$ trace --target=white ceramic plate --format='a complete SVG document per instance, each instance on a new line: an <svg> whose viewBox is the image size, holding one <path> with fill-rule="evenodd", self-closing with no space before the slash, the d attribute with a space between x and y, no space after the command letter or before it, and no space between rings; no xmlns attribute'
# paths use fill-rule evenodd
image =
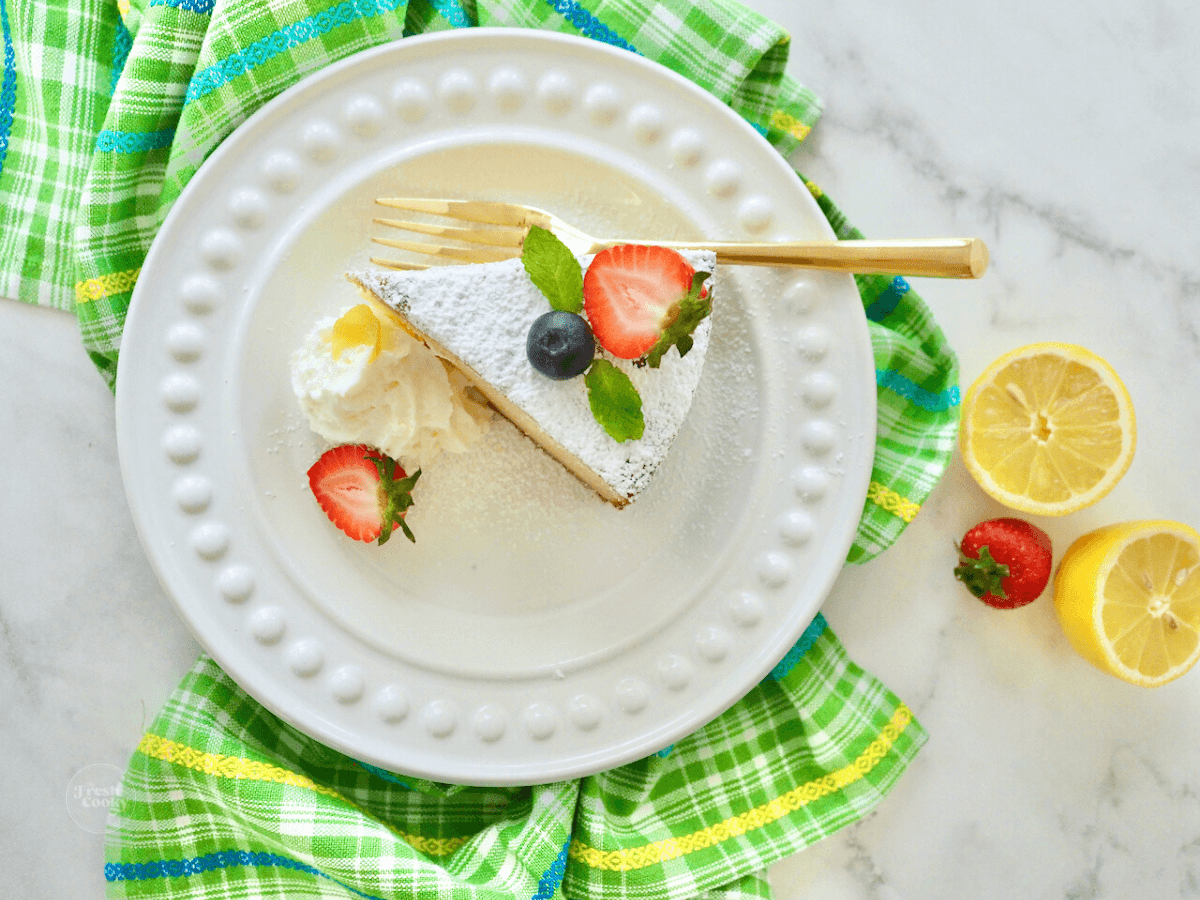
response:
<svg viewBox="0 0 1200 900"><path fill-rule="evenodd" d="M414 194L518 200L549 209L598 233L636 237L738 239L827 238L832 234L805 187L765 140L725 106L665 68L596 42L543 32L481 29L412 38L360 54L304 80L244 123L201 168L171 212L142 269L126 326L117 393L118 438L124 479L140 535L164 585L204 647L254 698L303 731L370 764L434 780L481 784L540 783L599 771L658 751L727 709L771 669L811 621L843 564L866 494L874 446L875 386L869 339L859 297L849 275L745 268L723 270L709 356L692 413L649 490L628 510L612 510L501 420L479 450L426 467L410 519L418 544L397 538L382 547L352 543L330 525L308 492L305 472L325 447L306 427L290 389L289 358L315 320L356 301L343 271L368 266L375 196Z"/></svg>

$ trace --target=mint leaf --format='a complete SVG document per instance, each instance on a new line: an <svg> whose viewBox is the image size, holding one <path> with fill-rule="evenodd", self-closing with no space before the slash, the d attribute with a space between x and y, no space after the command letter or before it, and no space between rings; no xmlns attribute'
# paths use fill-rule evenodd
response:
<svg viewBox="0 0 1200 900"><path fill-rule="evenodd" d="M604 430L619 443L631 439L640 439L644 432L641 398L627 374L607 360L596 359L585 374L589 403L594 417Z"/></svg>
<svg viewBox="0 0 1200 900"><path fill-rule="evenodd" d="M580 314L583 308L583 280L581 266L572 252L551 232L538 226L532 226L523 241L522 264L535 285L545 295L553 309Z"/></svg>
<svg viewBox="0 0 1200 900"><path fill-rule="evenodd" d="M689 292L679 301L677 313L665 328L663 333L647 355L646 359L651 368L658 368L664 355L673 344L677 346L681 357L687 354L693 346L692 334L701 321L712 312L711 292L706 298L701 296L704 281L710 277L708 272L699 271L695 273Z"/></svg>

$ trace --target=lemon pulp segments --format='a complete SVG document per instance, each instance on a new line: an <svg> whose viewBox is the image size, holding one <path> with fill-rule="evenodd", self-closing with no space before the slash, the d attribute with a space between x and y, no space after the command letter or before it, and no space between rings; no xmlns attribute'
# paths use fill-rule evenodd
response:
<svg viewBox="0 0 1200 900"><path fill-rule="evenodd" d="M1200 579L1193 575L1200 560L1195 548L1175 535L1162 533L1134 540L1121 551L1104 584L1104 600L1100 610L1101 626L1114 654L1123 665L1149 678L1161 678L1185 663L1193 656L1200 637Z"/></svg>
<svg viewBox="0 0 1200 900"><path fill-rule="evenodd" d="M1103 528L1080 539L1069 549L1060 564L1055 586L1055 602L1066 633L1078 650L1099 667L1132 683L1153 686L1165 683L1188 671L1200 656L1200 535L1186 526L1170 522L1135 522Z"/></svg>
<svg viewBox="0 0 1200 900"><path fill-rule="evenodd" d="M994 362L971 387L965 400L961 441L965 464L985 491L1004 504L1028 512L1058 516L1088 505L1106 494L1125 472L1132 458L1136 434L1132 404L1122 383L1105 361L1084 348L1066 344L1046 343L1015 350Z"/></svg>

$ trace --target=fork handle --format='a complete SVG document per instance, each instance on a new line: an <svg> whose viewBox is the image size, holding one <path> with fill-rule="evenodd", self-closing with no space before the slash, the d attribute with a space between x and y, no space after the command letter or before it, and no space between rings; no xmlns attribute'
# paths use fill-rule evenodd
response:
<svg viewBox="0 0 1200 900"><path fill-rule="evenodd" d="M654 242L659 245L680 249L704 249L716 252L718 263L733 265L752 265L812 268L859 273L883 273L896 275L959 278L980 278L988 268L989 254L983 241L976 238L852 240L756 243L736 242Z"/></svg>

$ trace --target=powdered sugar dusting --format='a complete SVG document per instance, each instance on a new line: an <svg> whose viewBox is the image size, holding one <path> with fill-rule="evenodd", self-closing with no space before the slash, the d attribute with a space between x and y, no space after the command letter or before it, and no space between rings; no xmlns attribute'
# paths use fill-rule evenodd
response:
<svg viewBox="0 0 1200 900"><path fill-rule="evenodd" d="M526 356L526 336L533 321L550 308L547 300L529 279L519 259L496 263L439 267L417 272L354 272L350 276L377 294L385 303L403 312L415 325L473 367L488 382L503 393L619 493L633 500L642 492L661 463L688 412L703 369L711 328L712 317L705 319L695 331L693 349L682 358L673 347L656 370L599 352L628 374L642 398L645 432L641 439L618 443L601 428L591 413L583 377L556 382L534 371ZM715 255L707 251L686 251L682 254L696 270L714 272ZM592 257L584 256L579 259L585 269ZM714 283L710 288L716 301L718 288Z"/></svg>

